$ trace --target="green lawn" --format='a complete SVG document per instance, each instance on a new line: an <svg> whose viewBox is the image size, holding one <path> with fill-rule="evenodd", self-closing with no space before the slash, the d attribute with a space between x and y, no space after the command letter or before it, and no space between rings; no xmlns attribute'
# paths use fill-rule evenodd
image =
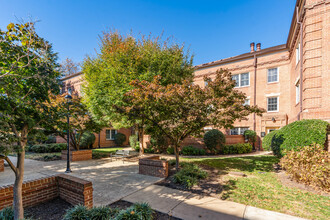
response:
<svg viewBox="0 0 330 220"><path fill-rule="evenodd" d="M219 197L232 201L252 206L297 216L309 219L328 219L330 215L330 198L326 196L322 196L317 194L290 187L284 186L278 178L273 168L273 164L278 162L277 158L273 156L249 156L251 157L229 158L215 158L187 159L183 158L182 161L187 161L212 167L220 170L219 175L222 175L224 180L226 181L225 189ZM245 173L249 177L231 177L226 174L230 171L237 171Z"/></svg>
<svg viewBox="0 0 330 220"><path fill-rule="evenodd" d="M113 153L117 151L117 150L121 150L124 148L99 148L97 149L93 149L93 152L98 153Z"/></svg>

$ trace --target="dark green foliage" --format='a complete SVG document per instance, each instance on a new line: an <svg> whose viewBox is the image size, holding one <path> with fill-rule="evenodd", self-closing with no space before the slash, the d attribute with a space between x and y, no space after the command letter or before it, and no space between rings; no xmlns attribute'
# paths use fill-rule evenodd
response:
<svg viewBox="0 0 330 220"><path fill-rule="evenodd" d="M92 159L96 159L107 158L109 157L109 153L104 153L96 152L92 152Z"/></svg>
<svg viewBox="0 0 330 220"><path fill-rule="evenodd" d="M269 151L273 150L271 148L271 144L273 136L280 130L275 130L270 132L263 138L262 143L262 147L265 151Z"/></svg>
<svg viewBox="0 0 330 220"><path fill-rule="evenodd" d="M55 155L50 155L52 156L47 155L45 156L44 156L43 160L46 161L48 161L61 160L61 156Z"/></svg>
<svg viewBox="0 0 330 220"><path fill-rule="evenodd" d="M65 143L57 143L55 144L43 144L30 146L28 149L28 151L36 153L49 153L60 152L67 149L67 144Z"/></svg>
<svg viewBox="0 0 330 220"><path fill-rule="evenodd" d="M78 205L68 210L65 215L63 219L66 220L89 220L89 211L86 207L81 205Z"/></svg>
<svg viewBox="0 0 330 220"><path fill-rule="evenodd" d="M153 213L154 213L149 204L147 203L136 203L132 205L133 209L142 217L139 219L144 220L149 220L153 218Z"/></svg>
<svg viewBox="0 0 330 220"><path fill-rule="evenodd" d="M225 155L230 154L238 154L251 153L252 151L252 145L248 143L238 143L240 144L226 145L222 147L221 153Z"/></svg>
<svg viewBox="0 0 330 220"><path fill-rule="evenodd" d="M248 142L252 144L256 142L257 138L257 135L255 131L251 130L246 130L244 133L244 138L248 140Z"/></svg>
<svg viewBox="0 0 330 220"><path fill-rule="evenodd" d="M166 151L167 153L168 154L172 154L170 155L174 154L174 148L172 147L168 147Z"/></svg>
<svg viewBox="0 0 330 220"><path fill-rule="evenodd" d="M79 149L88 149L92 148L92 146L94 143L96 138L94 134L91 132L87 131L83 133L81 139L79 143Z"/></svg>
<svg viewBox="0 0 330 220"><path fill-rule="evenodd" d="M294 122L285 126L278 130L272 138L271 143L271 148L273 152L277 157L281 157L285 155L284 150L300 150L301 147L308 146L314 144L324 145L325 141L326 141L327 129L329 127L329 123L325 121L321 120L311 119L313 120L303 120Z"/></svg>
<svg viewBox="0 0 330 220"><path fill-rule="evenodd" d="M205 155L206 153L204 149L200 149L192 146L186 146L182 148L181 153L183 155Z"/></svg>
<svg viewBox="0 0 330 220"><path fill-rule="evenodd" d="M132 207L130 207L126 209L120 211L118 215L116 216L115 220L138 220L142 219L140 213L136 212L134 208Z"/></svg>
<svg viewBox="0 0 330 220"><path fill-rule="evenodd" d="M195 185L198 184L199 179L205 179L207 176L207 172L203 170L198 166L194 164L188 163L180 163L181 167L182 167L179 172L176 173L173 177L173 182L181 185L187 188L190 188Z"/></svg>
<svg viewBox="0 0 330 220"><path fill-rule="evenodd" d="M14 212L12 207L7 207L1 210L0 211L0 220L14 220Z"/></svg>
<svg viewBox="0 0 330 220"><path fill-rule="evenodd" d="M162 135L156 134L158 135L152 135L150 139L150 146L156 154L157 153L165 153L169 143L168 144L168 140Z"/></svg>
<svg viewBox="0 0 330 220"><path fill-rule="evenodd" d="M120 210L115 209L111 209L111 208L104 206L100 206L102 207L95 207L89 210L89 214L88 212L89 218L91 220L108 220L115 216L119 211Z"/></svg>
<svg viewBox="0 0 330 220"><path fill-rule="evenodd" d="M212 130L206 132L204 136L204 142L206 146L209 150L214 151L218 148L220 148L220 149L224 146L225 142L225 135L220 131L216 129L212 129Z"/></svg>
<svg viewBox="0 0 330 220"><path fill-rule="evenodd" d="M139 146L138 136L136 135L131 135L129 138L129 142L131 147L134 149L135 149L135 151L139 152L140 147Z"/></svg>
<svg viewBox="0 0 330 220"><path fill-rule="evenodd" d="M126 135L122 133L117 133L116 135L115 133L114 140L115 144L118 146L122 146L126 140Z"/></svg>

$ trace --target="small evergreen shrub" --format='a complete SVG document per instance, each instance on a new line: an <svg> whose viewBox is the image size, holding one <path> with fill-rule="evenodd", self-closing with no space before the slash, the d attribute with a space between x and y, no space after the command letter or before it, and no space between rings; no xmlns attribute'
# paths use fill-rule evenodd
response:
<svg viewBox="0 0 330 220"><path fill-rule="evenodd" d="M265 151L269 151L273 150L271 148L271 144L273 136L280 130L275 130L270 132L263 138L262 143L262 147Z"/></svg>
<svg viewBox="0 0 330 220"><path fill-rule="evenodd" d="M68 210L64 216L63 220L86 220L90 218L89 211L86 207L81 205L78 205Z"/></svg>
<svg viewBox="0 0 330 220"><path fill-rule="evenodd" d="M67 149L67 144L65 143L58 143L54 144L47 144L33 145L28 148L28 151L36 153L48 153L61 152L63 150Z"/></svg>
<svg viewBox="0 0 330 220"><path fill-rule="evenodd" d="M149 220L153 218L153 215L154 211L153 211L148 203L136 203L132 205L132 207L138 214L139 212L139 214L141 218L139 219L145 220Z"/></svg>
<svg viewBox="0 0 330 220"><path fill-rule="evenodd" d="M117 133L116 135L115 133L114 140L115 144L119 146L122 146L126 140L126 135L122 133Z"/></svg>
<svg viewBox="0 0 330 220"><path fill-rule="evenodd" d="M131 135L129 138L129 142L131 147L136 151L139 152L140 148L139 145L138 136L136 135Z"/></svg>
<svg viewBox="0 0 330 220"><path fill-rule="evenodd" d="M197 182L201 179L205 179L207 176L207 172L203 170L198 166L194 164L188 163L180 163L181 167L182 167L179 172L176 173L173 177L173 182L181 185L188 189L199 183Z"/></svg>
<svg viewBox="0 0 330 220"><path fill-rule="evenodd" d="M168 153L166 154L170 154L173 155L174 153L174 148L172 147L168 147L166 151Z"/></svg>
<svg viewBox="0 0 330 220"><path fill-rule="evenodd" d="M252 151L252 145L248 143L237 143L239 144L227 145L226 145L222 148L221 153L225 155L230 154L240 154L251 153Z"/></svg>
<svg viewBox="0 0 330 220"><path fill-rule="evenodd" d="M14 212L12 207L7 207L1 210L0 211L0 220L14 220Z"/></svg>
<svg viewBox="0 0 330 220"><path fill-rule="evenodd" d="M314 144L314 145L304 147L299 151L292 150L285 152L285 156L281 158L280 165L285 169L287 173L291 174L294 179L298 181L312 186L318 188L320 188L330 193L330 153L324 150L324 146Z"/></svg>
<svg viewBox="0 0 330 220"><path fill-rule="evenodd" d="M107 220L112 218L118 214L119 210L113 209L110 208L105 206L100 206L102 207L95 207L89 210L89 211L88 215L90 220Z"/></svg>
<svg viewBox="0 0 330 220"><path fill-rule="evenodd" d="M248 142L252 144L256 142L257 138L257 133L255 131L251 130L247 130L245 131L244 132L244 138L248 140Z"/></svg>
<svg viewBox="0 0 330 220"><path fill-rule="evenodd" d="M212 130L207 131L204 136L204 142L206 146L209 150L214 152L217 148L221 148L220 149L224 146L225 142L225 135L220 131L216 129L212 129Z"/></svg>
<svg viewBox="0 0 330 220"><path fill-rule="evenodd" d="M277 157L281 157L285 155L284 150L288 151L293 150L300 150L302 147L307 146L314 144L324 145L325 141L326 141L327 131L329 124L328 122L321 120L312 119L310 120L303 120L294 122L287 125L278 130L272 138L271 143L271 148L273 152Z"/></svg>
<svg viewBox="0 0 330 220"><path fill-rule="evenodd" d="M84 132L82 135L79 145L79 148L82 149L88 149L92 148L92 146L94 143L96 138L94 134L91 132Z"/></svg>
<svg viewBox="0 0 330 220"><path fill-rule="evenodd" d="M204 149L200 149L192 146L186 146L182 148L181 153L183 155L187 155L191 156L192 154L192 156L197 155L205 155L206 153Z"/></svg>

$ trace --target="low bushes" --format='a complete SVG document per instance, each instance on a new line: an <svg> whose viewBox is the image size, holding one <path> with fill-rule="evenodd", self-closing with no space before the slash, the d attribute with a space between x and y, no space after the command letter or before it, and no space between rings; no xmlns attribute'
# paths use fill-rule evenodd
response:
<svg viewBox="0 0 330 220"><path fill-rule="evenodd" d="M92 148L93 143L94 145L95 139L96 139L94 134L91 132L84 132L81 138L79 145L79 149L88 149Z"/></svg>
<svg viewBox="0 0 330 220"><path fill-rule="evenodd" d="M225 142L225 135L220 131L216 129L212 129L212 130L207 131L204 136L204 142L206 146L209 150L213 152L217 150L217 148L220 148L224 146Z"/></svg>
<svg viewBox="0 0 330 220"><path fill-rule="evenodd" d="M308 146L314 144L324 145L326 140L327 132L327 128L329 127L329 123L325 121L321 120L312 119L310 120L303 120L294 122L283 127L276 132L271 139L271 143L270 145L273 152L277 157L281 157L285 155L284 150L288 151L293 150L300 150L304 146Z"/></svg>
<svg viewBox="0 0 330 220"><path fill-rule="evenodd" d="M129 142L131 147L134 149L135 149L135 151L139 152L139 147L140 149L139 145L138 136L136 135L131 135L129 138Z"/></svg>
<svg viewBox="0 0 330 220"><path fill-rule="evenodd" d="M59 143L55 144L47 144L33 145L28 148L28 151L36 153L48 153L61 152L63 150L67 149L67 144L63 143Z"/></svg>
<svg viewBox="0 0 330 220"><path fill-rule="evenodd" d="M205 155L206 153L207 152L203 149L196 148L192 146L186 146L182 148L181 153L183 155Z"/></svg>
<svg viewBox="0 0 330 220"><path fill-rule="evenodd" d="M126 140L126 135L122 133L117 133L116 135L115 133L114 140L115 144L119 146L123 146L123 145Z"/></svg>
<svg viewBox="0 0 330 220"><path fill-rule="evenodd" d="M79 205L73 208L68 210L64 217L64 220L88 220L86 219L97 220L102 219L106 220L110 219L119 220L149 220L153 219L153 211L150 206L146 203L136 203L126 209L121 210L117 209L112 209L106 206L102 207L95 207L91 209L87 209L86 207Z"/></svg>
<svg viewBox="0 0 330 220"><path fill-rule="evenodd" d="M110 156L110 153L95 152L93 150L92 155L92 159L96 159L107 158Z"/></svg>
<svg viewBox="0 0 330 220"><path fill-rule="evenodd" d="M310 145L312 146L307 146L298 151L293 150L285 152L286 155L281 159L280 163L283 168L296 180L312 186L320 188L330 193L330 153L324 150L324 146L318 145Z"/></svg>
<svg viewBox="0 0 330 220"><path fill-rule="evenodd" d="M248 143L237 143L239 144L227 145L223 146L220 152L223 154L238 154L251 153L252 151L252 145Z"/></svg>
<svg viewBox="0 0 330 220"><path fill-rule="evenodd" d="M8 207L6 208L5 208L1 210L0 211L0 219L3 220L14 220L14 212L12 207Z"/></svg>
<svg viewBox="0 0 330 220"><path fill-rule="evenodd" d="M179 172L176 173L173 177L173 182L181 185L185 187L186 188L190 188L197 184L200 179L205 179L207 176L207 172L203 170L198 166L194 164L188 163L180 163L181 168L182 167Z"/></svg>

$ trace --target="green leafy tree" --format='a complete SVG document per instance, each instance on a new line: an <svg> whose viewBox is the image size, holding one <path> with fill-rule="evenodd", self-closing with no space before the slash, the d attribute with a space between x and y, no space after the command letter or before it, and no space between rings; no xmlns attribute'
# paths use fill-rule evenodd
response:
<svg viewBox="0 0 330 220"><path fill-rule="evenodd" d="M50 111L46 103L49 102L49 93L57 93L59 90L59 80L60 74L57 70L58 66L57 61L57 55L52 50L51 44L39 36L35 31L34 23L16 24L11 23L7 26L7 30L0 30L0 131L0 140L1 146L0 159L5 159L15 174L14 190L14 219L23 219L22 186L24 171L24 164L25 150L27 143L28 135L32 135L49 119ZM17 153L17 163L15 166L6 155L12 150Z"/></svg>
<svg viewBox="0 0 330 220"><path fill-rule="evenodd" d="M218 128L222 127L227 128L231 127L235 120L243 119L250 114L254 112L259 115L264 111L256 106L244 106L245 94L234 89L235 83L231 78L231 74L226 70L220 70L216 72L216 78L212 81L208 78L204 78L210 82L206 88L202 88L197 85L193 85L190 81L184 81L183 84L177 84L161 85L160 76L156 76L152 82L135 80L130 84L135 88L126 93L124 101L126 102L125 107L116 106L118 112L126 115L129 119L134 120L144 119L144 123L151 128L156 134L161 133L169 139L170 145L174 147L174 151L176 156L176 167L178 170L179 162L179 148L183 140L190 135L198 135L202 134L204 126L213 125Z"/></svg>
<svg viewBox="0 0 330 220"><path fill-rule="evenodd" d="M114 106L125 106L124 98L124 94L132 89L130 82L137 79L140 80L152 81L154 76L158 75L162 76L159 83L162 85L181 83L183 79L192 80L193 74L192 58L185 51L184 47L169 41L162 42L159 38L144 37L143 35L139 40L130 35L126 36L121 35L117 32L104 32L101 40L100 53L95 57L87 57L83 64L83 71L87 84L84 90L85 95L84 99L90 111L98 120L111 122L112 126L116 128L136 126L139 136L140 148L140 152L143 153L143 136L145 127L144 118L140 118L135 120L117 112Z"/></svg>

